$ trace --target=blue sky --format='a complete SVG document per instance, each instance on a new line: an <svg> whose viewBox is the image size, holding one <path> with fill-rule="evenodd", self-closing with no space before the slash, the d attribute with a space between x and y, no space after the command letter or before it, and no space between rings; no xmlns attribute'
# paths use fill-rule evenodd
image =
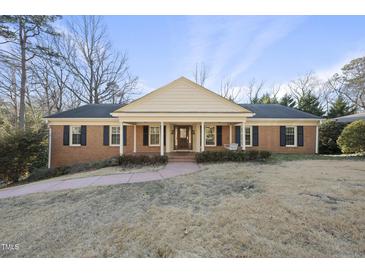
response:
<svg viewBox="0 0 365 274"><path fill-rule="evenodd" d="M279 84L284 84L301 74L311 71L316 72L321 78L325 78L340 69L343 64L352 59L364 55L365 51L365 16L207 16L105 16L109 34L115 48L127 51L131 71L139 77L143 88L145 92L163 85L183 75L191 79L196 62L204 62L208 68L209 76L206 85L210 89L218 91L222 79L230 78L234 86L245 86L252 78L265 81L266 85Z"/></svg>

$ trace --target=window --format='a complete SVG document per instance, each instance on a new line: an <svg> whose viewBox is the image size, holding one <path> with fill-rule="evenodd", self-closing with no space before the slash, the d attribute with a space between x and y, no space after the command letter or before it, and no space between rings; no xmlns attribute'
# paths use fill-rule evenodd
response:
<svg viewBox="0 0 365 274"><path fill-rule="evenodd" d="M158 126L150 126L149 129L149 145L152 146L159 146L160 144L160 127Z"/></svg>
<svg viewBox="0 0 365 274"><path fill-rule="evenodd" d="M248 146L252 146L252 127L246 127L245 130L245 145Z"/></svg>
<svg viewBox="0 0 365 274"><path fill-rule="evenodd" d="M116 127L111 127L111 135L110 133L111 139L110 144L113 145L119 145L120 143L120 127L118 126L114 126Z"/></svg>
<svg viewBox="0 0 365 274"><path fill-rule="evenodd" d="M81 126L72 126L71 129L71 136L70 134L71 139L70 144L76 146L81 145Z"/></svg>
<svg viewBox="0 0 365 274"><path fill-rule="evenodd" d="M296 146L296 127L288 127L287 125L286 130L286 146Z"/></svg>
<svg viewBox="0 0 365 274"><path fill-rule="evenodd" d="M206 146L215 146L216 144L216 127L214 126L206 126L205 129L205 140Z"/></svg>

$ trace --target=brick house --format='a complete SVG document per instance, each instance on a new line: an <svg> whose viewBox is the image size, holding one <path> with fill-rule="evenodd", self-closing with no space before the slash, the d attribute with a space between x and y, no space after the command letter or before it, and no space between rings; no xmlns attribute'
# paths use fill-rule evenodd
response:
<svg viewBox="0 0 365 274"><path fill-rule="evenodd" d="M71 110L51 115L46 118L49 128L49 166L54 167L107 159L118 155L138 153L160 153L161 155L183 151L197 152L215 150L223 150L225 144L238 143L241 150L265 150L282 153L305 153L309 154L318 152L318 128L320 117L284 106L273 104L236 104L197 84L182 77L126 105L109 104L87 105Z"/></svg>

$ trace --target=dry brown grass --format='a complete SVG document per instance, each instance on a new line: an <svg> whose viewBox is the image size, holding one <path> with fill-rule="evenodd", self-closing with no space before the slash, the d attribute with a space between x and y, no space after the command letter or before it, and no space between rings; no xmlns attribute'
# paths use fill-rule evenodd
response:
<svg viewBox="0 0 365 274"><path fill-rule="evenodd" d="M338 160L307 160L303 161L280 162L275 164L235 163L206 165L201 172L164 181L103 187L95 187L0 200L0 216L2 223L0 234L0 243L19 244L19 250L11 252L0 251L0 256L7 257L17 256L22 257L365 257L365 161Z"/></svg>

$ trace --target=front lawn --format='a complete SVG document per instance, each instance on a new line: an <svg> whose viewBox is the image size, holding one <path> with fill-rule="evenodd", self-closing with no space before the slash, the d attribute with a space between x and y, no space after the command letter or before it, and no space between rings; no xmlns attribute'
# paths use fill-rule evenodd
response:
<svg viewBox="0 0 365 274"><path fill-rule="evenodd" d="M0 200L0 216L2 223L0 242L20 245L17 251L0 251L1 257L202 257L365 257L365 180L365 162L349 160L325 160L285 161L281 160L267 163L238 163L206 164L200 172L162 181L87 188L4 199Z"/></svg>

